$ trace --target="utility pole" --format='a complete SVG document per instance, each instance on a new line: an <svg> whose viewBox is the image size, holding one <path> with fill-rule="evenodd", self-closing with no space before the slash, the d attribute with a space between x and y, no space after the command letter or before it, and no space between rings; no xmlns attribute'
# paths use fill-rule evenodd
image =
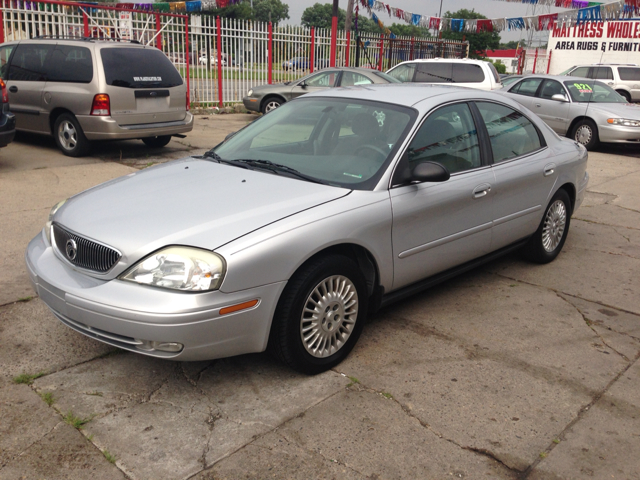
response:
<svg viewBox="0 0 640 480"><path fill-rule="evenodd" d="M345 31L350 31L351 29L352 20L354 7L354 0L348 0L346 13L345 24Z"/></svg>

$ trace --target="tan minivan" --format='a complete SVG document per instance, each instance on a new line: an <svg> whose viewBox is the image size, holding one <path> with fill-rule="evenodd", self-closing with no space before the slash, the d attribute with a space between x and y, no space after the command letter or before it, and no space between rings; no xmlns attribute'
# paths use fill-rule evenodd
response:
<svg viewBox="0 0 640 480"><path fill-rule="evenodd" d="M71 156L82 156L89 152L91 140L140 139L150 147L161 147L169 143L172 135L191 131L193 127L193 116L188 110L188 92L182 77L166 56L159 49L134 43L82 38L76 39L61 39L49 38L5 43L0 46L0 74L8 87L11 110L16 116L16 130L53 135L57 144L64 154Z"/></svg>

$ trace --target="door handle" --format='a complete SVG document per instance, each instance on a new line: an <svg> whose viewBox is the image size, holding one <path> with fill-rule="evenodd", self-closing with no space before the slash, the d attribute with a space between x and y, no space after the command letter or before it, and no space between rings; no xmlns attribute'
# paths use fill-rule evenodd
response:
<svg viewBox="0 0 640 480"><path fill-rule="evenodd" d="M18 87L16 86L10 86L9 88L9 92L14 93L18 92Z"/></svg>
<svg viewBox="0 0 640 480"><path fill-rule="evenodd" d="M475 187L472 193L473 194L473 198L481 198L487 195L491 190L491 185L487 184L482 184L476 187Z"/></svg>
<svg viewBox="0 0 640 480"><path fill-rule="evenodd" d="M544 176L546 177L554 174L555 172L556 165L554 164L549 164L544 167Z"/></svg>
<svg viewBox="0 0 640 480"><path fill-rule="evenodd" d="M608 85L612 86L615 84L612 82L608 82Z"/></svg>
<svg viewBox="0 0 640 480"><path fill-rule="evenodd" d="M536 103L535 106L537 107L541 107L541 104Z"/></svg>

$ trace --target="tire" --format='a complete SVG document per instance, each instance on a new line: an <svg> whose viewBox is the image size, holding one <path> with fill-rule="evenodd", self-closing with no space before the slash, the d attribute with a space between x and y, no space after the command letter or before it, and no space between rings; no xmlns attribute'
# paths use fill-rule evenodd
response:
<svg viewBox="0 0 640 480"><path fill-rule="evenodd" d="M261 109L261 113L265 114L277 108L286 102L279 97L272 96L267 98L262 102Z"/></svg>
<svg viewBox="0 0 640 480"><path fill-rule="evenodd" d="M171 135L163 135L165 136L160 136L143 138L142 141L148 146L152 148L160 148L165 146L169 143L171 139Z"/></svg>
<svg viewBox="0 0 640 480"><path fill-rule="evenodd" d="M572 129L571 132L570 138L583 145L588 150L594 149L599 143L599 136L597 127L593 121L589 119L584 119L577 122Z"/></svg>
<svg viewBox="0 0 640 480"><path fill-rule="evenodd" d="M56 143L63 154L73 157L81 157L86 155L90 149L90 144L85 136L81 127L75 116L69 113L63 113L56 118L54 125L53 132Z"/></svg>
<svg viewBox="0 0 640 480"><path fill-rule="evenodd" d="M629 93L629 92L622 90L617 90L616 92L625 98L628 103L631 103L631 97Z"/></svg>
<svg viewBox="0 0 640 480"><path fill-rule="evenodd" d="M568 194L564 189L560 189L554 195L546 209L538 229L523 248L523 253L526 258L536 263L545 264L554 260L558 255L562 249L567 237L569 231L571 214L571 202Z"/></svg>
<svg viewBox="0 0 640 480"><path fill-rule="evenodd" d="M307 374L317 374L327 370L340 363L349 353L356 343L363 329L367 313L368 299L366 281L356 263L344 256L332 254L315 259L303 266L292 276L280 297L271 328L269 343L269 350L284 363L295 370ZM303 339L303 331L309 335Z"/></svg>

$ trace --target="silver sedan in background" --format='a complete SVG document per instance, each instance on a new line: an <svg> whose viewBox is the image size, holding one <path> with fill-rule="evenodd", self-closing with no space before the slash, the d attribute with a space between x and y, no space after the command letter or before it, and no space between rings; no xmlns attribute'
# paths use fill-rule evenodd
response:
<svg viewBox="0 0 640 480"><path fill-rule="evenodd" d="M256 86L249 90L243 101L244 107L251 111L266 113L295 98L309 93L322 91L331 88L337 87L393 83L400 83L398 80L380 71L371 69L351 67L337 67L320 70L295 81L275 84Z"/></svg>
<svg viewBox="0 0 640 480"><path fill-rule="evenodd" d="M640 105L631 103L606 84L595 80L566 76L528 75L514 85L499 91L507 96L517 101L534 112L541 118L557 133L573 139L583 145L590 151L600 143L627 143L640 144Z"/></svg>
<svg viewBox="0 0 640 480"><path fill-rule="evenodd" d="M355 345L370 312L518 248L535 263L554 261L568 236L571 215L582 203L588 181L586 149L574 142L557 136L537 117L506 97L493 93L456 87L395 84L340 88L299 98L258 119L206 154L151 167L94 187L54 206L43 230L29 244L25 257L33 287L62 323L92 338L134 352L167 359L202 360L269 350L294 369L313 375L337 365Z"/></svg>

